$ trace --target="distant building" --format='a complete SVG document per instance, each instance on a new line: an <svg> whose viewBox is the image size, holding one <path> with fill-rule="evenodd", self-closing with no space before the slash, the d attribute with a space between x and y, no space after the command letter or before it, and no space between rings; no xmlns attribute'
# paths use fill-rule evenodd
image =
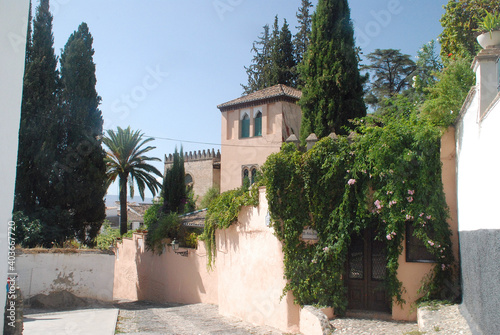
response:
<svg viewBox="0 0 500 335"><path fill-rule="evenodd" d="M195 198L198 197L197 204L198 205L202 198L211 187L215 187L220 188L220 179L221 155L219 151L212 150L207 152L205 150L196 152L190 152L184 153L185 183L193 187ZM165 156L165 172L173 165L173 155L171 154Z"/></svg>

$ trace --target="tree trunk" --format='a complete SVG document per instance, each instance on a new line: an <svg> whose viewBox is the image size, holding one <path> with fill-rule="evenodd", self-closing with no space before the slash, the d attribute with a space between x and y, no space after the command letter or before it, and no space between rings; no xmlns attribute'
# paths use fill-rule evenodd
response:
<svg viewBox="0 0 500 335"><path fill-rule="evenodd" d="M120 191L119 189L120 195L119 194L120 202L120 234L122 235L126 233L127 231L127 224L128 218L127 207L127 180L128 176L120 176Z"/></svg>

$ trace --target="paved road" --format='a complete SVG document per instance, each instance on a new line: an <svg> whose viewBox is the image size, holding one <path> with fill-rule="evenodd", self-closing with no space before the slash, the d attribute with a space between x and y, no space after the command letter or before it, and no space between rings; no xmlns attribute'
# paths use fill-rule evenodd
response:
<svg viewBox="0 0 500 335"><path fill-rule="evenodd" d="M278 330L270 327L260 327L242 321L236 318L223 317L218 314L218 307L213 305L201 304L184 305L146 302L131 302L129 303L123 303L114 306L120 308L116 330L116 334L153 335L165 335L169 334L184 335L207 335L211 334L244 335L252 334L259 335L280 335L283 333Z"/></svg>

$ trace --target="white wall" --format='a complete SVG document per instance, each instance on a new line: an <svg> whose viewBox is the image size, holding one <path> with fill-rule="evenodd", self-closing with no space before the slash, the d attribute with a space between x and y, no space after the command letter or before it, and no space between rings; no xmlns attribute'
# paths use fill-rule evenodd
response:
<svg viewBox="0 0 500 335"><path fill-rule="evenodd" d="M17 269L19 276L19 284L24 297L28 298L38 294L47 294L54 292L66 290L79 297L86 298L97 299L103 301L113 301L114 265L114 255L97 253L83 252L77 253L38 253L22 254L17 257Z"/></svg>
<svg viewBox="0 0 500 335"><path fill-rule="evenodd" d="M478 95L476 94L469 107L457 127L457 194L459 218L459 231L472 231L482 229L500 229L500 219L498 219L498 194L500 187L499 169L500 165L500 96L489 112L479 123L477 114L478 106Z"/></svg>
<svg viewBox="0 0 500 335"><path fill-rule="evenodd" d="M18 137L22 91L22 82L24 70L25 49L29 0L0 0L0 99L1 103L0 142L0 180L2 185L0 195L0 282L5 284L7 276L7 229L11 216L13 201L17 157ZM6 296L6 290L0 290L0 304L2 312ZM3 329L4 318L0 317L0 329Z"/></svg>

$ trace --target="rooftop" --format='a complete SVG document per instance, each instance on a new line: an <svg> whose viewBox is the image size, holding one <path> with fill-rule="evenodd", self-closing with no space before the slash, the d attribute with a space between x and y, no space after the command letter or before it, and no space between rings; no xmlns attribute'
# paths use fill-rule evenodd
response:
<svg viewBox="0 0 500 335"><path fill-rule="evenodd" d="M299 90L286 86L286 85L279 84L274 86L263 89L224 103L217 106L221 111L233 109L237 107L241 107L255 105L259 102L262 102L268 100L288 100L295 101L299 100L302 96L302 92Z"/></svg>

